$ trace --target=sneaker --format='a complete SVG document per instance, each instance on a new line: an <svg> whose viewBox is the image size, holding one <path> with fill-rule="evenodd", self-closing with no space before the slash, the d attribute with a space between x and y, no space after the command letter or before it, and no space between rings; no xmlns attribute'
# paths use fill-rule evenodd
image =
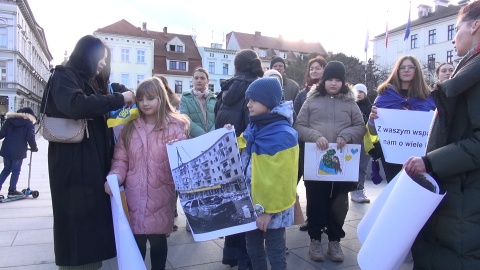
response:
<svg viewBox="0 0 480 270"><path fill-rule="evenodd" d="M14 197L23 196L25 195L21 192L16 190L10 191L12 190L9 190L8 195L8 197Z"/></svg>
<svg viewBox="0 0 480 270"><path fill-rule="evenodd" d="M338 241L331 241L328 243L328 247L327 254L332 262L343 262L344 260L344 255L340 245Z"/></svg>
<svg viewBox="0 0 480 270"><path fill-rule="evenodd" d="M309 250L309 256L311 260L315 261L322 262L325 260L325 256L323 252L323 248L321 244L320 240L311 240Z"/></svg>
<svg viewBox="0 0 480 270"><path fill-rule="evenodd" d="M370 199L367 198L365 194L365 192L362 188L362 190L358 190L352 191L350 192L351 200L358 203L370 203Z"/></svg>
<svg viewBox="0 0 480 270"><path fill-rule="evenodd" d="M285 254L287 254L287 256L290 252L288 248L289 247L286 247Z"/></svg>
<svg viewBox="0 0 480 270"><path fill-rule="evenodd" d="M308 221L307 219L304 224L303 222L303 224L299 226L299 230L302 231L307 231L309 230Z"/></svg>

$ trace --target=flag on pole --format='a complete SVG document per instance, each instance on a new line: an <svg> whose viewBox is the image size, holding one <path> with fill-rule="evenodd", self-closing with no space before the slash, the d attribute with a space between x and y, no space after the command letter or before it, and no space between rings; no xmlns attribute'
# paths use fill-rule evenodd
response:
<svg viewBox="0 0 480 270"><path fill-rule="evenodd" d="M364 49L364 52L367 53L369 46L369 31L367 28L366 37Z"/></svg>
<svg viewBox="0 0 480 270"><path fill-rule="evenodd" d="M404 41L408 39L410 34L411 22L411 1L410 3L409 12L408 21L406 27L404 39Z"/></svg>
<svg viewBox="0 0 480 270"><path fill-rule="evenodd" d="M387 13L386 28L386 38L385 47L388 48L388 33L389 35L388 30L388 11L387 9Z"/></svg>

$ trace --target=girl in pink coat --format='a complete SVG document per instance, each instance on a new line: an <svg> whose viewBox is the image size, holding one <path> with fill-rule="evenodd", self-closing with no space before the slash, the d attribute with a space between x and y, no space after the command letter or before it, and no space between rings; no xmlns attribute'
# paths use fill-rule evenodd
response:
<svg viewBox="0 0 480 270"><path fill-rule="evenodd" d="M169 101L168 95L163 84L160 79L154 77L142 81L138 86L136 93L137 106L140 110L140 117L126 124L123 128L115 148L110 175L116 174L120 185L124 185L131 227L136 241L143 258L145 259L147 239L150 243L150 253L152 269L165 269L167 250L166 234L171 232L173 224L175 204L176 200L175 189L165 144L169 142L186 139L189 127L189 119L176 111ZM110 188L106 182L105 187L106 192L111 194Z"/></svg>

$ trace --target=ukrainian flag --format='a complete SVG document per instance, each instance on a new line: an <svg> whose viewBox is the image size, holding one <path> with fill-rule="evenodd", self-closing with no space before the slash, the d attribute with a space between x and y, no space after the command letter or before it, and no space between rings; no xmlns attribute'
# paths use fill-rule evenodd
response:
<svg viewBox="0 0 480 270"><path fill-rule="evenodd" d="M251 125L244 133L251 152L251 191L254 204L259 204L263 206L266 213L277 213L285 210L294 205L296 198L296 191L298 172L298 161L299 155L298 138L298 134L287 121L275 121L258 131L254 128L250 129Z"/></svg>
<svg viewBox="0 0 480 270"><path fill-rule="evenodd" d="M139 117L139 112L137 107L135 103L132 107L126 107L126 106L121 109L114 111L110 113L110 117L107 121L107 125L109 128L124 124Z"/></svg>

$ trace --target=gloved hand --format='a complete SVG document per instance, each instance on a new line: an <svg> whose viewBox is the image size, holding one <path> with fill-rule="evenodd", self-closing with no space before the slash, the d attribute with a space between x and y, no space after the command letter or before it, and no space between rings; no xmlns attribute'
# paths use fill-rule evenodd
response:
<svg viewBox="0 0 480 270"><path fill-rule="evenodd" d="M31 151L34 152L38 152L38 148L32 148Z"/></svg>

